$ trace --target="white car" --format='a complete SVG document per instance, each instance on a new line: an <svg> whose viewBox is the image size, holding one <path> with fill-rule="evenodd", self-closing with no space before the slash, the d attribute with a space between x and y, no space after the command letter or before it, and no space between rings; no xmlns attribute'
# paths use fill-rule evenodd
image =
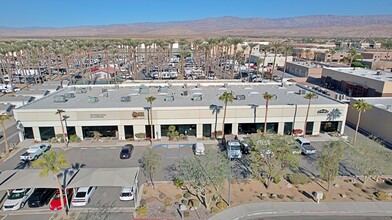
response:
<svg viewBox="0 0 392 220"><path fill-rule="evenodd" d="M33 188L28 188L26 189L17 189L13 190L6 200L3 205L3 211L14 211L24 207L24 206L28 199L30 197L34 190Z"/></svg>
<svg viewBox="0 0 392 220"><path fill-rule="evenodd" d="M77 191L77 192L73 198L71 203L73 207L85 206L89 203L94 192L96 188L91 186L89 187L80 187Z"/></svg>
<svg viewBox="0 0 392 220"><path fill-rule="evenodd" d="M122 187L122 188L119 198L122 201L130 201L134 199L134 187Z"/></svg>

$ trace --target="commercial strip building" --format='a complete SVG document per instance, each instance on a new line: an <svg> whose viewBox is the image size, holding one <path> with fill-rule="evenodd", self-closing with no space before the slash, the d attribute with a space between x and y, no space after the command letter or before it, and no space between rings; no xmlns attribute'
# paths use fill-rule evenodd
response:
<svg viewBox="0 0 392 220"><path fill-rule="evenodd" d="M347 67L345 68L323 68L322 72L321 83L331 85L337 89L343 92L347 95L353 97L392 97L392 73L388 72L379 71L368 69Z"/></svg>
<svg viewBox="0 0 392 220"><path fill-rule="evenodd" d="M267 53L267 55L265 58L265 66L272 66L274 63L274 58L275 60L275 65L278 66L283 67L285 63L286 59L286 56L285 56L281 54L277 54L276 59L275 58L275 54ZM251 54L250 61L250 62L255 63L260 59L264 59L264 54L255 52L256 53ZM291 62L293 60L293 56L287 56L287 61L287 62Z"/></svg>
<svg viewBox="0 0 392 220"><path fill-rule="evenodd" d="M381 97L379 98L354 98L350 100L350 104L347 117L347 120L350 124L355 125L357 124L358 116L358 111L353 108L354 103L359 99L364 99L368 103L372 105L372 109L368 110L361 114L361 118L360 127L362 129L368 133L373 135L391 144L392 142L392 132L391 128L392 120L392 97Z"/></svg>
<svg viewBox="0 0 392 220"><path fill-rule="evenodd" d="M157 99L153 102L152 115L153 133L154 137L160 139L166 136L169 125L175 125L177 130L182 134L199 138L212 137L212 132L222 130L223 112L224 103L218 99L225 91L233 94L235 98L232 103L228 103L227 112L224 129L225 134L240 134L256 133L258 129L263 130L266 103L262 95L267 92L277 96L277 100L270 100L267 121L267 129L282 134L291 134L293 129L303 129L307 110L308 102L303 96L309 92L306 87L289 84L284 87L277 84L242 83L237 81L178 81L163 82L155 81L150 83L141 81L118 85L72 86L62 89L41 99L14 110L15 119L19 121L20 135L21 140L26 139L47 140L62 132L59 116L55 112L59 109L63 109L66 119L63 123L68 135L76 134L82 139L91 138L94 131L100 132L103 137L117 138L121 140L133 138L140 132L150 138L150 104L146 101L147 97L153 96ZM337 131L343 135L348 105L320 94L317 98L311 101L306 134L315 135L325 131Z"/></svg>
<svg viewBox="0 0 392 220"><path fill-rule="evenodd" d="M317 64L314 64L310 62L287 62L286 65L286 71L291 74L300 77L306 77L321 78L322 66Z"/></svg>

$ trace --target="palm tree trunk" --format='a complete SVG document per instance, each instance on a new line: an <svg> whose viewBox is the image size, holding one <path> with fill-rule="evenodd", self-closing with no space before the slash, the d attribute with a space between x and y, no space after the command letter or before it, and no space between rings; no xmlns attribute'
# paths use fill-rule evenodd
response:
<svg viewBox="0 0 392 220"><path fill-rule="evenodd" d="M1 123L3 131L4 142L5 144L6 152L7 156L10 152L9 149L8 141L7 138L6 129L4 125L4 121L3 123Z"/></svg>
<svg viewBox="0 0 392 220"><path fill-rule="evenodd" d="M268 54L264 53L264 57L262 69L262 77L261 75L262 82L264 79L265 71L264 70L265 66L265 62L267 55Z"/></svg>
<svg viewBox="0 0 392 220"><path fill-rule="evenodd" d="M63 121L62 122L62 117L61 113L59 113L59 117L61 125L62 132L65 143L67 143L67 139L64 128Z"/></svg>
<svg viewBox="0 0 392 220"><path fill-rule="evenodd" d="M354 145L356 142L358 131L361 118L361 112L363 111L359 111L358 114L358 118L356 128L354 137L353 142Z"/></svg>
<svg viewBox="0 0 392 220"><path fill-rule="evenodd" d="M304 136L305 138L307 126L307 123L309 112L311 99L309 99L307 110L306 116L304 124L303 138Z"/></svg>
<svg viewBox="0 0 392 220"><path fill-rule="evenodd" d="M154 138L153 129L153 125L152 110L152 102L150 102L150 142L152 147L153 136Z"/></svg>
<svg viewBox="0 0 392 220"><path fill-rule="evenodd" d="M224 113L222 125L222 135L224 138L225 135L225 131L224 130L226 115L227 105L227 101L225 102Z"/></svg>
<svg viewBox="0 0 392 220"><path fill-rule="evenodd" d="M282 85L283 87L283 81L286 70L287 55L287 53L285 57L284 68L281 79Z"/></svg>
<svg viewBox="0 0 392 220"><path fill-rule="evenodd" d="M58 186L58 188L60 195L60 200L62 209L62 213L63 219L68 219L67 212L67 208L64 203L64 197L62 188L61 184L58 179L56 175L54 175L55 180Z"/></svg>
<svg viewBox="0 0 392 220"><path fill-rule="evenodd" d="M263 135L266 136L267 124L268 109L268 100L266 100L266 110L265 115L264 128Z"/></svg>

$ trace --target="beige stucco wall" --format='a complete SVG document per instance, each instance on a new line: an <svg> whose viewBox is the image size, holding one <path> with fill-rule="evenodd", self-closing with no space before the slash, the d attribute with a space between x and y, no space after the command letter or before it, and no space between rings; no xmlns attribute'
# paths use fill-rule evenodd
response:
<svg viewBox="0 0 392 220"><path fill-rule="evenodd" d="M362 113L361 116L360 127L370 133L380 138L381 138L390 143L392 143L392 131L391 127L392 123L392 112L384 110L379 108L373 107L372 109ZM348 110L347 121L355 125L357 124L358 116L358 111L353 108L353 104L354 104L356 100L352 99Z"/></svg>

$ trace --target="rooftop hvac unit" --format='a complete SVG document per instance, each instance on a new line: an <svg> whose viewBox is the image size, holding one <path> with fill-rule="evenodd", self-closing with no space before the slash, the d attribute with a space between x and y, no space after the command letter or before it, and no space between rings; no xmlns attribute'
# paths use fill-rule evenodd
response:
<svg viewBox="0 0 392 220"><path fill-rule="evenodd" d="M100 95L103 97L108 97L108 92L104 92Z"/></svg>
<svg viewBox="0 0 392 220"><path fill-rule="evenodd" d="M106 88L102 88L102 93L107 92L108 92L108 89Z"/></svg>
<svg viewBox="0 0 392 220"><path fill-rule="evenodd" d="M187 88L187 84L186 83L181 87L183 88Z"/></svg>
<svg viewBox="0 0 392 220"><path fill-rule="evenodd" d="M57 103L63 103L67 101L67 98L63 95L56 95L53 97L53 101Z"/></svg>
<svg viewBox="0 0 392 220"><path fill-rule="evenodd" d="M75 97L75 93L71 92L67 93L66 92L64 96L68 99L69 98L74 98Z"/></svg>
<svg viewBox="0 0 392 220"><path fill-rule="evenodd" d="M299 89L299 94L302 95L306 94L306 91L301 89L300 91Z"/></svg>
<svg viewBox="0 0 392 220"><path fill-rule="evenodd" d="M186 90L182 92L181 95L182 96L188 96L188 90L187 92Z"/></svg>
<svg viewBox="0 0 392 220"><path fill-rule="evenodd" d="M87 89L85 88L78 88L76 91L77 94L80 94L87 93Z"/></svg>
<svg viewBox="0 0 392 220"><path fill-rule="evenodd" d="M190 99L193 101L202 101L202 96L200 95L195 95Z"/></svg>
<svg viewBox="0 0 392 220"><path fill-rule="evenodd" d="M149 88L145 86L141 86L139 89L139 93L142 94L148 94L149 92Z"/></svg>
<svg viewBox="0 0 392 220"><path fill-rule="evenodd" d="M95 97L89 96L87 101L90 103L97 103L99 101L98 97Z"/></svg>
<svg viewBox="0 0 392 220"><path fill-rule="evenodd" d="M174 101L174 96L166 96L164 99L164 101Z"/></svg>
<svg viewBox="0 0 392 220"><path fill-rule="evenodd" d="M167 93L169 89L170 88L165 86L161 87L161 85L158 89L158 92L165 93Z"/></svg>
<svg viewBox="0 0 392 220"><path fill-rule="evenodd" d="M125 96L121 97L121 102L130 102L131 100L131 96Z"/></svg>
<svg viewBox="0 0 392 220"><path fill-rule="evenodd" d="M246 96L244 95L236 95L236 100L245 100L246 98Z"/></svg>

